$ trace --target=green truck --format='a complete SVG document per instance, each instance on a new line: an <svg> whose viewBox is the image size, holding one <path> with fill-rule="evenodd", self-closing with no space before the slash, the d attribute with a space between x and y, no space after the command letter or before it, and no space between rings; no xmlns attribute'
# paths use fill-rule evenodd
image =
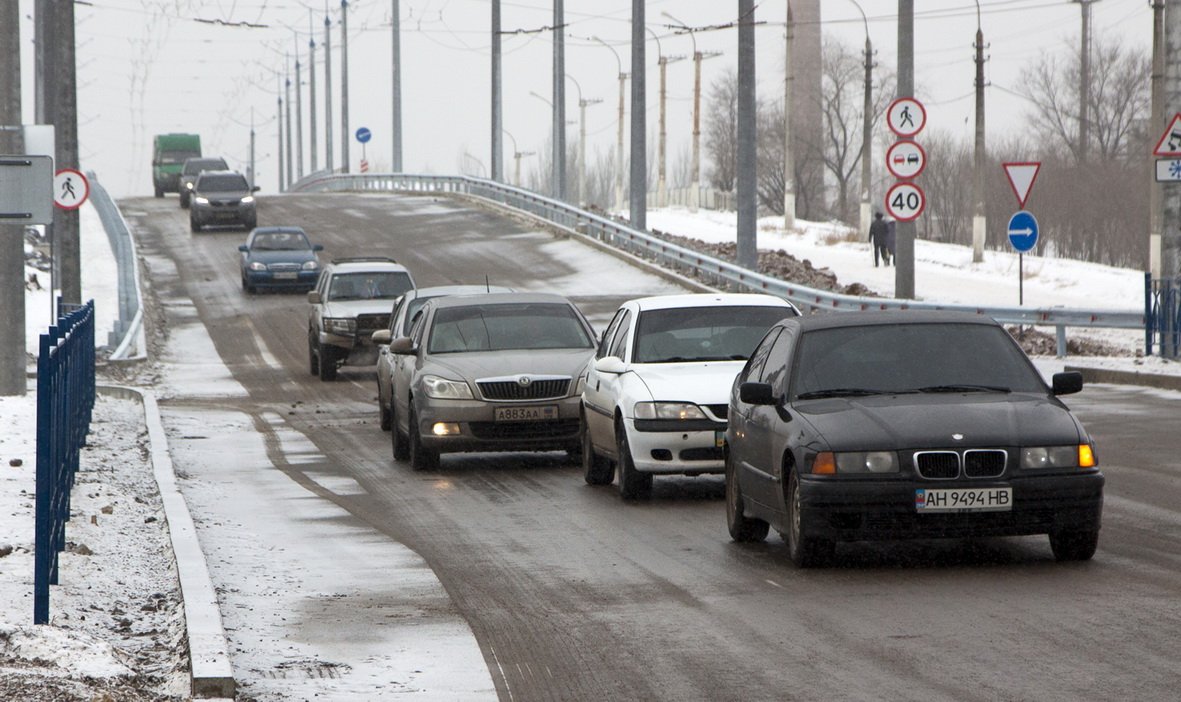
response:
<svg viewBox="0 0 1181 702"><path fill-rule="evenodd" d="M167 192L178 192L179 176L185 159L202 156L200 140L200 136L196 134L170 133L155 136L154 141L152 168L155 197L160 198Z"/></svg>

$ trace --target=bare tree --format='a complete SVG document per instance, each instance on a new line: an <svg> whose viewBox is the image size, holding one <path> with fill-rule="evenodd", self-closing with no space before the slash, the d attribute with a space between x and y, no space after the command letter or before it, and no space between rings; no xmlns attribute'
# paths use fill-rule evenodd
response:
<svg viewBox="0 0 1181 702"><path fill-rule="evenodd" d="M1092 54L1089 111L1090 129L1099 157L1105 160L1128 153L1130 138L1139 121L1146 117L1150 101L1151 58L1144 49L1126 47L1117 40L1096 37ZM1057 152L1071 154L1077 161L1079 152L1078 135L1080 58L1075 44L1057 54L1043 52L1038 61L1021 73L1022 94L1034 105L1028 120L1045 142L1054 144Z"/></svg>
<svg viewBox="0 0 1181 702"><path fill-rule="evenodd" d="M715 189L730 192L735 188L737 165L737 142L738 82L736 70L730 69L714 80L710 87L703 116L705 121L703 148L710 162L708 180Z"/></svg>

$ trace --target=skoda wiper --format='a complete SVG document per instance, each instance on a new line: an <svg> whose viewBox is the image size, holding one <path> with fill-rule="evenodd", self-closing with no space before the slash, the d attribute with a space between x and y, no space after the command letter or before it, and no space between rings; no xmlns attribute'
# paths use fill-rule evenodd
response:
<svg viewBox="0 0 1181 702"><path fill-rule="evenodd" d="M811 391L802 393L797 396L798 400L817 399L839 397L850 397L865 396L885 394L882 390L859 388L833 388L821 390Z"/></svg>
<svg viewBox="0 0 1181 702"><path fill-rule="evenodd" d="M945 385L935 385L918 388L916 392L929 393L947 393L970 392L989 392L1008 393L1012 391L1008 387L974 384L949 384Z"/></svg>

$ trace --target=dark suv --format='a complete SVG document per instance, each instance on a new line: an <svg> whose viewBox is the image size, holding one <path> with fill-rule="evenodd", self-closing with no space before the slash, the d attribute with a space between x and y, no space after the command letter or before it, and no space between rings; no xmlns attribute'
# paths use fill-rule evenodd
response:
<svg viewBox="0 0 1181 702"><path fill-rule="evenodd" d="M230 170L224 158L215 157L213 158L190 158L185 160L179 177L178 189L180 208L189 208L193 188L197 177L202 171L225 170Z"/></svg>
<svg viewBox="0 0 1181 702"><path fill-rule="evenodd" d="M198 175L194 185L190 207L190 223L192 232L198 232L207 225L237 225L248 230L255 228L257 224L256 208L253 194L258 188L251 188L243 174L232 171L204 171Z"/></svg>

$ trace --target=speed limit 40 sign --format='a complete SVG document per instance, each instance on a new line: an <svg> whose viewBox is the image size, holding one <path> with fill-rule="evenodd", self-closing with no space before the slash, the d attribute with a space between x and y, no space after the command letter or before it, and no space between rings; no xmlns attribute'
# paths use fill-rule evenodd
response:
<svg viewBox="0 0 1181 702"><path fill-rule="evenodd" d="M910 182L897 182L886 193L885 206L888 213L896 220L902 222L912 221L919 217L925 207L925 194L919 186Z"/></svg>

